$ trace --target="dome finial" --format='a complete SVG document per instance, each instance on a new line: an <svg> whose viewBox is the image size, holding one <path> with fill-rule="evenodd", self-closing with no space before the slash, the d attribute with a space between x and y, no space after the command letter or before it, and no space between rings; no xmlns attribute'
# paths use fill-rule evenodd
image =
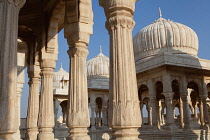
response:
<svg viewBox="0 0 210 140"><path fill-rule="evenodd" d="M100 53L102 53L102 46L100 44Z"/></svg>
<svg viewBox="0 0 210 140"><path fill-rule="evenodd" d="M162 14L160 6L159 9L159 18L162 18Z"/></svg>
<svg viewBox="0 0 210 140"><path fill-rule="evenodd" d="M62 64L61 62L60 68L62 68Z"/></svg>

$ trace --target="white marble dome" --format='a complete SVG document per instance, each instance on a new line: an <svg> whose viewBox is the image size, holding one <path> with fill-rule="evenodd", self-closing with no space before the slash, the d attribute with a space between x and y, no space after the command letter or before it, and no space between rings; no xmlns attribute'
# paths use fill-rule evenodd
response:
<svg viewBox="0 0 210 140"><path fill-rule="evenodd" d="M196 33L190 28L182 24L168 20L164 19L160 14L160 18L153 23L145 27L137 33L133 40L134 44L134 51L135 59L136 61L152 57L158 54L167 53L175 54L180 55L186 55L197 56L198 50L198 38Z"/></svg>
<svg viewBox="0 0 210 140"><path fill-rule="evenodd" d="M54 82L64 80L69 80L69 73L62 68L62 63L61 66L59 70L54 73L54 77L53 80Z"/></svg>
<svg viewBox="0 0 210 140"><path fill-rule="evenodd" d="M94 58L89 60L88 62L87 60L87 76L102 76L109 77L109 58L102 53L102 49L99 54L95 57Z"/></svg>

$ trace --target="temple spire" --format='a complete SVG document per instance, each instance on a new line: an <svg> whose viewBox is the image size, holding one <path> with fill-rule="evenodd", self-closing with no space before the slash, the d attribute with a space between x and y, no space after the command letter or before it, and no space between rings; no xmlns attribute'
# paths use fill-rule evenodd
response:
<svg viewBox="0 0 210 140"><path fill-rule="evenodd" d="M100 53L102 53L102 46L100 44Z"/></svg>
<svg viewBox="0 0 210 140"><path fill-rule="evenodd" d="M60 68L62 68L62 64L61 62Z"/></svg>
<svg viewBox="0 0 210 140"><path fill-rule="evenodd" d="M160 6L159 9L159 18L162 18L162 14Z"/></svg>

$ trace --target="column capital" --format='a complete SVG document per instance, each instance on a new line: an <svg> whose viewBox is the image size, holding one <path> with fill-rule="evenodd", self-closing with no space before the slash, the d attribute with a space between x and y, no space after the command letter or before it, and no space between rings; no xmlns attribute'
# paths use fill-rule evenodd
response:
<svg viewBox="0 0 210 140"><path fill-rule="evenodd" d="M156 96L149 96L149 99L152 103L152 101L156 101Z"/></svg>
<svg viewBox="0 0 210 140"><path fill-rule="evenodd" d="M105 10L105 14L113 12L117 11L115 10L123 11L125 10L130 12L132 14L134 13L135 7L135 2L138 0L128 0L130 1L126 0L99 0L99 4L102 8L103 6Z"/></svg>
<svg viewBox="0 0 210 140"><path fill-rule="evenodd" d="M88 54L88 51L86 45L81 43L76 43L76 47L70 47L68 51L69 56L73 56L71 57L77 56L86 58ZM86 46L83 46L84 45Z"/></svg>
<svg viewBox="0 0 210 140"><path fill-rule="evenodd" d="M40 64L41 66L41 68L42 70L46 68L53 69L56 67L56 59L42 59ZM46 53L45 53L46 55L48 54ZM53 53L52 55L54 55ZM49 55L49 57L50 57L50 56Z"/></svg>
<svg viewBox="0 0 210 140"><path fill-rule="evenodd" d="M108 30L121 27L130 29L134 29L133 28L135 24L135 22L132 17L126 16L113 16L115 17L111 17L107 20L106 25L106 27Z"/></svg>
<svg viewBox="0 0 210 140"><path fill-rule="evenodd" d="M10 4L14 3L14 6L18 8L22 8L24 5L26 1L26 0L5 0L7 2ZM4 1L4 0L3 0Z"/></svg>
<svg viewBox="0 0 210 140"><path fill-rule="evenodd" d="M173 98L174 92L163 92L162 94L164 95L166 100L172 100Z"/></svg>
<svg viewBox="0 0 210 140"><path fill-rule="evenodd" d="M200 97L202 100L206 100L208 96L209 95L200 95Z"/></svg>

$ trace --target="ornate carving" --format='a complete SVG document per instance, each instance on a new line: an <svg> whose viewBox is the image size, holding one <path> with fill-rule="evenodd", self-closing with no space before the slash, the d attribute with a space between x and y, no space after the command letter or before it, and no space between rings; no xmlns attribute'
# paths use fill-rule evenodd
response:
<svg viewBox="0 0 210 140"><path fill-rule="evenodd" d="M106 23L106 27L109 31L110 30L109 28L113 29L111 30L116 29L121 27L124 28L133 29L133 28L135 24L135 21L131 18L133 17L121 16L117 16L109 18L107 22Z"/></svg>
<svg viewBox="0 0 210 140"><path fill-rule="evenodd" d="M63 8L64 10L65 4L64 6L64 1L61 0L56 6L53 11L52 14L52 18L51 16L48 32L48 38L46 50L47 53L58 53L58 40L57 36L58 30L58 21L61 15Z"/></svg>

